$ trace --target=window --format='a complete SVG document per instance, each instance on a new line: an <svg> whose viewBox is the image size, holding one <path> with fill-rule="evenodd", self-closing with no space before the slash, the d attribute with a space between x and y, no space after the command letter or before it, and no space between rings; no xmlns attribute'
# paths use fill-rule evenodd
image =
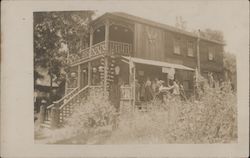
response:
<svg viewBox="0 0 250 158"><path fill-rule="evenodd" d="M181 54L180 43L180 39L175 39L174 42L174 54Z"/></svg>
<svg viewBox="0 0 250 158"><path fill-rule="evenodd" d="M194 57L194 43L190 41L189 41L187 45L188 45L187 48L188 46L187 52L188 50L187 55L190 57Z"/></svg>
<svg viewBox="0 0 250 158"><path fill-rule="evenodd" d="M214 48L209 48L208 51L208 60L210 61L214 60L214 56L215 50Z"/></svg>

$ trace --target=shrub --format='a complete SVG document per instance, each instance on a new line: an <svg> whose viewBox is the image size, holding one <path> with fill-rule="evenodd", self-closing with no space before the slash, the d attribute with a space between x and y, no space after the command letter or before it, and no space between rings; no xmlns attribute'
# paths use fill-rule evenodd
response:
<svg viewBox="0 0 250 158"><path fill-rule="evenodd" d="M110 103L107 96L99 91L92 91L87 99L82 101L81 105L77 106L71 117L67 121L63 128L51 132L50 139L50 143L65 143L65 141L71 143L79 143L84 144L88 143L103 144L122 144L126 143L131 144L155 143L153 144L168 143L231 143L237 141L237 115L236 96L231 89L231 85L228 83L222 83L221 85L214 88L212 88L205 84L203 91L200 96L198 101L191 100L183 101L176 97L169 97L164 104L159 99L145 105L145 106L149 107L147 112L143 112L136 110L133 112L124 112L119 118L119 126L114 131L112 127L117 120L115 109Z"/></svg>
<svg viewBox="0 0 250 158"><path fill-rule="evenodd" d="M237 139L237 118L236 95L231 90L229 83L223 83L222 85L211 89L208 85L204 85L204 91L201 96L199 101L194 101L190 100L185 102L175 98L168 99L165 104L158 102L152 103L151 107L154 107L149 112L143 113L137 111L132 114L128 114L121 119L118 129L112 135L108 143L135 143L139 144L144 143L226 143L235 142Z"/></svg>
<svg viewBox="0 0 250 158"><path fill-rule="evenodd" d="M94 90L96 91L91 91L89 96L86 101L84 101L77 107L75 109L72 116L67 120L67 125L77 128L82 129L86 129L111 125L114 121L116 112L114 107L109 101L107 95L103 95L103 92L102 92L98 90Z"/></svg>
<svg viewBox="0 0 250 158"><path fill-rule="evenodd" d="M92 137L96 135L101 134L104 132L111 132L112 128L113 123L114 124L116 117L116 113L115 109L110 103L106 94L105 96L102 91L101 91L97 89L95 90L91 90L89 95L86 100L84 99L83 98L80 105L75 107L73 112L71 116L67 119L64 125L61 129L57 129L51 132L51 138L50 143L59 143L62 141L76 137L79 139L77 143L87 143L88 139L92 136Z"/></svg>

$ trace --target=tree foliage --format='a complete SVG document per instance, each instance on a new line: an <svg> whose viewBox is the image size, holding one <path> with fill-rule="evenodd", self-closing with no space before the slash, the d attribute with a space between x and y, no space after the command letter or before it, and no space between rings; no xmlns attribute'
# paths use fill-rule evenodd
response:
<svg viewBox="0 0 250 158"><path fill-rule="evenodd" d="M224 42L224 37L223 32L219 30L205 29L206 30L201 30L200 32L200 36L203 37L213 40Z"/></svg>
<svg viewBox="0 0 250 158"><path fill-rule="evenodd" d="M93 11L69 11L67 12L35 12L33 18L34 16L34 64L35 72L37 67L41 67L47 69L49 74L53 78L59 78L61 75L61 70L67 67L67 63L65 59L67 58L68 53L77 53L81 46L81 44L87 41L88 33L88 24L92 19Z"/></svg>
<svg viewBox="0 0 250 158"><path fill-rule="evenodd" d="M224 68L231 72L233 74L237 73L236 72L236 56L233 54L229 52L224 52L223 56L224 56L223 60Z"/></svg>

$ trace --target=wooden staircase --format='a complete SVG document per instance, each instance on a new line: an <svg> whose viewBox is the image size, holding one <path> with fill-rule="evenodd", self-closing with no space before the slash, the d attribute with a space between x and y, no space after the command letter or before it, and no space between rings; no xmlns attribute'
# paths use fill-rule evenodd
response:
<svg viewBox="0 0 250 158"><path fill-rule="evenodd" d="M67 117L69 117L72 113L74 109L74 107L80 104L82 99L87 98L87 97L89 93L90 86L87 86L81 89L78 87L73 90L69 93L59 100L54 102L49 106L45 108L46 107L42 107L40 111L41 121L41 127L48 128L57 128L61 126Z"/></svg>
<svg viewBox="0 0 250 158"><path fill-rule="evenodd" d="M81 104L81 100L87 97L89 93L90 90L94 88L102 88L106 86L91 86L87 85L86 87L82 88L78 87L72 90L62 98L47 107L44 105L41 106L40 113L40 117L41 127L50 128L57 128L61 126L65 121L65 119L71 115L73 111L75 106ZM82 63L91 61L101 57L108 54L111 55L131 55L132 49L132 45L127 43L112 41L107 42L103 41L103 42L98 43L88 48L81 50L77 53L68 55L68 59L67 62L72 66L76 66L80 67L79 65ZM130 96L129 100L126 99L127 95L126 97L121 99L125 100L122 102L128 102L130 105L132 101Z"/></svg>

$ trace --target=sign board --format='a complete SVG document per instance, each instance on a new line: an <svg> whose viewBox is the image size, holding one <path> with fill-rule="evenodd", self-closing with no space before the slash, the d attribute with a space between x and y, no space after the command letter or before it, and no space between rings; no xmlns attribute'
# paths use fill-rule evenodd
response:
<svg viewBox="0 0 250 158"><path fill-rule="evenodd" d="M175 73L175 69L174 68L166 67L162 67L162 71L163 73L167 73L168 74L168 78L173 80L174 78Z"/></svg>
<svg viewBox="0 0 250 158"><path fill-rule="evenodd" d="M162 72L165 73L171 74L175 74L175 69L174 68L166 67L162 67Z"/></svg>

